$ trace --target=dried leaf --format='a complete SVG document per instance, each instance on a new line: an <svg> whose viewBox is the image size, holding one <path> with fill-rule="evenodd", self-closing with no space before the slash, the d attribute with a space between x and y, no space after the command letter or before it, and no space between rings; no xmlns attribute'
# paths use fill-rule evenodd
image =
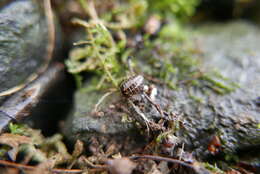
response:
<svg viewBox="0 0 260 174"><path fill-rule="evenodd" d="M117 148L117 145L115 143L111 143L108 147L106 151L105 152L106 156L109 156L115 153ZM121 156L120 155L120 157L121 157Z"/></svg>
<svg viewBox="0 0 260 174"><path fill-rule="evenodd" d="M213 136L208 145L208 150L211 154L216 155L221 149L221 142L219 137L215 135L216 136Z"/></svg>
<svg viewBox="0 0 260 174"><path fill-rule="evenodd" d="M131 174L133 169L136 167L136 164L127 158L118 158L120 159L108 160L107 162L109 171L113 174Z"/></svg>
<svg viewBox="0 0 260 174"><path fill-rule="evenodd" d="M162 172L158 169L156 164L155 163L147 174L162 174Z"/></svg>
<svg viewBox="0 0 260 174"><path fill-rule="evenodd" d="M166 161L162 161L158 164L157 168L164 174L166 174L170 173L169 166L168 168L168 163Z"/></svg>
<svg viewBox="0 0 260 174"><path fill-rule="evenodd" d="M37 149L36 148L33 144L24 144L19 147L19 151L24 153L25 154L27 155L25 157L24 155L23 164L27 164L28 162L32 160L35 161L39 162L43 162L47 160L46 153L42 152L41 150Z"/></svg>
<svg viewBox="0 0 260 174"><path fill-rule="evenodd" d="M45 162L41 163L34 169L33 173L42 174L47 174L51 173L50 170L51 169L53 169L55 165L59 163L59 162L63 160L63 159L62 155L58 154L56 155L55 155L50 158Z"/></svg>
<svg viewBox="0 0 260 174"><path fill-rule="evenodd" d="M84 143L82 141L78 140L77 140L74 146L74 150L73 151L72 156L75 158L82 154L84 147Z"/></svg>
<svg viewBox="0 0 260 174"><path fill-rule="evenodd" d="M53 156L55 154L59 154L63 156L63 158L68 160L71 159L71 155L68 153L66 145L62 142L62 135L58 134L56 134L51 137L45 139L44 143L41 144L41 149L42 151L47 153L49 157L50 156Z"/></svg>
<svg viewBox="0 0 260 174"><path fill-rule="evenodd" d="M5 144L10 146L14 148L14 147L18 147L21 144L30 144L31 142L31 138L24 136L13 134L7 133L5 133L1 135L0 138L0 142L1 144Z"/></svg>
<svg viewBox="0 0 260 174"><path fill-rule="evenodd" d="M19 150L19 146L22 144L30 144L32 143L31 138L24 136L13 134L7 133L0 135L0 144L4 144L9 146L12 147L12 150L8 152L9 155L12 160L15 160L18 152Z"/></svg>

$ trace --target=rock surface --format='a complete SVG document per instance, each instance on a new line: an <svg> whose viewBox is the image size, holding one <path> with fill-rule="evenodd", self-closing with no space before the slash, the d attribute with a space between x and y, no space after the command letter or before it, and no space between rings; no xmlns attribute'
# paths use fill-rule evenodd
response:
<svg viewBox="0 0 260 174"><path fill-rule="evenodd" d="M213 93L206 93L201 89L184 87L176 91L158 88L159 92L156 102L161 104L163 108L168 105L168 110L182 114L182 120L186 122L187 126L180 128L176 134L185 144L185 150L194 152L197 157L201 159L209 155L207 148L213 136L218 136L221 141L221 150L227 154L236 152L236 150L260 145L260 134L257 126L260 122L260 107L254 102L259 95L260 83L260 51L258 47L260 40L260 30L258 27L248 23L240 21L224 24L210 24L198 27L196 37L201 53L202 67L209 70L218 69L222 75L239 84L240 88L229 94L224 95L220 95ZM78 138L86 142L93 136L98 137L105 137L110 139L129 136L133 139L141 138L140 134L131 134L132 130L136 131L136 127L130 123L123 122L124 114L124 109L120 112L113 110L114 106L118 103L126 107L125 102L119 94L113 94L105 100L101 107L104 114L103 116L94 116L90 114L94 106L103 95L91 92L78 91L75 95L75 110L71 114L64 127L65 134L70 140L74 140ZM145 113L149 119L161 116L154 108L150 107ZM199 98L201 102L196 102L192 96Z"/></svg>
<svg viewBox="0 0 260 174"><path fill-rule="evenodd" d="M142 137L139 137L139 131L133 124L128 122L126 118L127 117L126 113L115 110L114 105L112 104L123 102L120 98L120 95L117 93L111 95L107 97L105 101L101 105L101 107L97 110L101 112L95 113L93 112L95 104L99 101L98 100L105 94L93 92L87 93L82 90L78 90L74 96L75 100L75 105L74 109L69 116L64 127L64 132L67 137L70 141L74 141L78 139L88 143L94 137L102 141L102 144L109 144L110 140L116 141L122 145L123 149L131 149L138 144L144 144Z"/></svg>
<svg viewBox="0 0 260 174"><path fill-rule="evenodd" d="M202 104L187 103L188 109L184 109L186 117L186 120L190 120L191 125L191 129L188 129L188 136L185 141L189 140L188 144L200 154L205 154L205 150L210 138L214 135L218 135L222 142L222 148L228 152L233 152L236 150L260 145L260 134L257 126L260 122L260 107L255 103L259 94L260 84L260 52L258 46L260 39L260 30L256 25L240 21L224 24L209 24L198 29L201 34L197 37L200 48L203 53L202 63L204 68L212 70L217 69L222 75L239 84L240 87L230 94L222 96L214 94L204 95L206 94L200 94L200 90L194 90L193 94L205 99Z"/></svg>
<svg viewBox="0 0 260 174"><path fill-rule="evenodd" d="M37 124L31 126L38 126L37 123L43 125L43 131L52 125L51 121L53 121L57 118L50 119L49 117L55 115L55 111L58 110L58 106L65 103L51 103L56 108L51 112L47 109L51 107L50 106L44 110L40 110L44 102L43 100L49 95L53 95L53 90L60 95L63 95L63 89L57 89L58 87L61 88L60 84L65 85L65 71L64 65L57 63L51 65L45 72L41 74L41 76L28 85L28 86L17 92L7 99L0 107L0 133L5 130L10 121L18 121L23 120L28 122L26 123Z"/></svg>
<svg viewBox="0 0 260 174"><path fill-rule="evenodd" d="M0 92L4 91L18 85L22 83L45 62L46 52L46 48L48 41L48 29L45 16L42 9L36 1L30 0L20 0L18 1L6 1L4 5L2 3L0 10L0 85Z"/></svg>

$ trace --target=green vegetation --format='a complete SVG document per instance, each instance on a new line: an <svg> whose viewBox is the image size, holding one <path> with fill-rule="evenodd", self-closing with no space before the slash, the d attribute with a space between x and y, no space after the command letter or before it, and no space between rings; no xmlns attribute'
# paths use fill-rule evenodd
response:
<svg viewBox="0 0 260 174"><path fill-rule="evenodd" d="M84 26L88 28L86 29L87 33L87 41L82 41L77 44L86 44L86 46L82 48L76 48L72 51L70 55L70 59L66 62L69 69L69 72L74 73L78 73L84 71L92 71L102 76L101 79L106 80L112 82L114 86L117 86L117 82L114 77L120 71L120 67L116 59L116 54L118 51L117 47L110 33L102 23L96 23L90 24L80 20L73 21Z"/></svg>
<svg viewBox="0 0 260 174"><path fill-rule="evenodd" d="M40 130L33 129L23 124L17 124L9 123L9 132L1 134L0 139L1 146L0 151L0 157L3 159L10 158L15 160L19 154L23 154L27 162L33 161L34 162L46 162L50 157L59 156L62 160L58 162L64 163L67 160L72 160L71 155L67 151L65 144L62 141L62 137L60 134L56 134L51 137L46 138L42 135Z"/></svg>
<svg viewBox="0 0 260 174"><path fill-rule="evenodd" d="M204 167L212 172L219 174L225 174L225 172L220 169L215 165L210 164L208 163L204 163Z"/></svg>
<svg viewBox="0 0 260 174"><path fill-rule="evenodd" d="M156 12L160 12L160 13L165 15L169 14L173 15L179 19L186 19L194 14L195 10L195 7L198 5L199 1L200 0L159 0L161 1L153 0L148 0L150 10Z"/></svg>
<svg viewBox="0 0 260 174"><path fill-rule="evenodd" d="M73 23L83 26L86 30L86 39L75 43L76 47L71 50L69 58L66 62L69 71L75 75L78 86L82 83L80 73L84 71L94 73L95 77L91 80L91 84L84 90L96 90L113 88L117 88L120 81L127 76L128 68L126 65L128 56L133 56L134 70L138 73L154 78L173 89L178 89L179 85L197 86L205 90L209 89L219 94L224 94L233 91L235 85L229 82L218 74L210 72L201 72L196 54L199 55L199 51L191 38L194 33L184 26L184 22L192 16L199 1L197 0L165 0L161 1L149 0L136 1L138 0L118 1L112 1L108 8L106 3L103 4L95 1L88 1L78 0L83 8L86 16L90 19L86 21L78 19L73 19ZM158 25L159 31L154 33L147 32L145 28L151 17L155 17L152 22ZM95 10L94 7L98 7L103 10ZM137 41L135 39L139 37Z"/></svg>
<svg viewBox="0 0 260 174"><path fill-rule="evenodd" d="M9 129L10 133L15 134L24 135L26 131L24 130L26 130L26 126L24 125L10 123L9 125Z"/></svg>

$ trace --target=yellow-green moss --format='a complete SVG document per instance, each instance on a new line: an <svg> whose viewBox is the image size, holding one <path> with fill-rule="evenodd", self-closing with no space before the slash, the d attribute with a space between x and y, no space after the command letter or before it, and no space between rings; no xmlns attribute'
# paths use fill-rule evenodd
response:
<svg viewBox="0 0 260 174"><path fill-rule="evenodd" d="M228 81L212 73L200 72L198 59L194 55L199 51L192 40L190 39L193 32L183 25L183 21L187 19L194 13L195 9L199 2L198 0L164 0L160 1L150 0L143 0L139 1L135 0L117 1L112 2L112 8L107 8L105 3L102 11L93 10L90 1L86 1L78 0L85 11L86 15L89 19L88 21L78 19L74 19L73 22L86 28L86 39L78 42L76 47L71 50L69 58L66 62L69 72L76 74L86 71L93 73L98 77L91 81L90 89L101 89L114 87L118 87L119 82L126 76L128 70L126 64L126 57L133 56L134 65L137 65L136 69L142 69L137 73L146 74L159 79L169 87L176 90L181 85L205 87L212 90L217 93L224 94L233 91L235 84L223 83ZM148 17L155 14L167 24L162 25L159 32L154 37L147 34L140 35L142 38L143 49L125 47L128 41L140 33ZM80 77L77 75L77 83L80 84ZM95 2L97 6L102 6L102 4Z"/></svg>

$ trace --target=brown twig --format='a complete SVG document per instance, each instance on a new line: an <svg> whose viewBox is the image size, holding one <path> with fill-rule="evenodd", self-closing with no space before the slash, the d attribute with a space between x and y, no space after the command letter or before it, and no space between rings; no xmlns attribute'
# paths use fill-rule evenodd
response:
<svg viewBox="0 0 260 174"><path fill-rule="evenodd" d="M55 45L55 29L54 18L51 6L50 0L44 0L44 5L45 15L47 19L48 33L48 43L47 48L46 61L46 65L42 68L43 72L48 66L50 62L53 55L53 53Z"/></svg>
<svg viewBox="0 0 260 174"><path fill-rule="evenodd" d="M103 101L110 95L114 92L108 92L104 94L98 101L95 105L94 108L95 109L91 112L96 113L98 112L98 108Z"/></svg>
<svg viewBox="0 0 260 174"><path fill-rule="evenodd" d="M194 169L194 166L190 164L183 162L179 160L165 157L150 155L134 155L136 156L131 156L127 158L134 160L139 158L143 158L148 159L159 161L164 161L177 164L193 169Z"/></svg>
<svg viewBox="0 0 260 174"><path fill-rule="evenodd" d="M98 165L94 164L87 159L87 158L83 156L81 157L86 164L92 168L99 169L108 169L108 166L106 165Z"/></svg>
<svg viewBox="0 0 260 174"><path fill-rule="evenodd" d="M166 84L166 83L159 79L148 74L144 73L141 74L145 77L145 80L146 78L149 82L150 81L159 85L163 85Z"/></svg>
<svg viewBox="0 0 260 174"><path fill-rule="evenodd" d="M86 14L93 20L97 22L98 21L99 21L98 15L96 11L94 1L92 0L85 1L83 0L78 0Z"/></svg>
<svg viewBox="0 0 260 174"><path fill-rule="evenodd" d="M153 102L151 98L146 94L144 93L145 98L152 104L161 115L163 118L164 116L163 111L159 105Z"/></svg>
<svg viewBox="0 0 260 174"><path fill-rule="evenodd" d="M23 84L18 85L14 87L1 92L0 93L0 97L5 96L11 95L12 94L22 89L26 86L24 82Z"/></svg>
<svg viewBox="0 0 260 174"><path fill-rule="evenodd" d="M26 170L36 170L37 168L37 166L33 166L21 164L16 163L8 161L2 160L0 160L0 165L6 166L9 167L21 169ZM49 170L53 173L73 173L71 174L78 173L82 173L83 171L84 170L76 169L51 169Z"/></svg>

